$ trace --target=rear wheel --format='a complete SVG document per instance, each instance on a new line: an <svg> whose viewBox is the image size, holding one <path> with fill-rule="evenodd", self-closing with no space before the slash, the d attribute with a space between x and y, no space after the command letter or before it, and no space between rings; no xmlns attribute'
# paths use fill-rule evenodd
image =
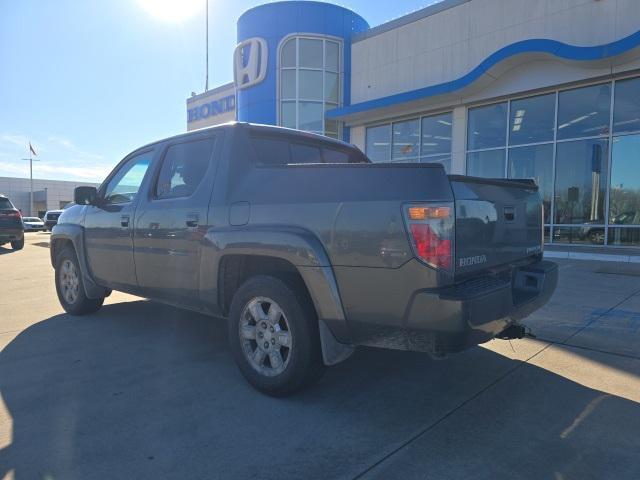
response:
<svg viewBox="0 0 640 480"><path fill-rule="evenodd" d="M271 396L286 396L306 387L320 378L325 368L322 360L317 321L314 310L302 290L277 278L268 276L257 276L250 279L241 286L233 298L229 318L229 342L236 361L245 378L258 390Z"/></svg>
<svg viewBox="0 0 640 480"><path fill-rule="evenodd" d="M62 306L66 312L75 315L81 315L93 313L100 309L104 301L104 297L96 299L88 298L85 292L81 272L75 252L72 248L66 247L59 254L56 261L55 278L56 289L59 300Z"/></svg>
<svg viewBox="0 0 640 480"><path fill-rule="evenodd" d="M24 245L24 237L20 240L12 241L11 244L13 250L19 250L23 249Z"/></svg>

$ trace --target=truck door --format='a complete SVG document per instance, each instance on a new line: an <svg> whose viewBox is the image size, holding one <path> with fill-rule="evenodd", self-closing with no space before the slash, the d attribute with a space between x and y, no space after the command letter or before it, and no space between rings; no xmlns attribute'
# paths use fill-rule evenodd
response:
<svg viewBox="0 0 640 480"><path fill-rule="evenodd" d="M134 254L139 287L146 296L165 299L187 306L199 306L200 255L202 242L208 227L207 222L208 206L212 191L216 167L214 156L216 138L209 133L205 136L174 141L167 145L158 166L157 179L150 187L150 194L142 198L138 211L134 236Z"/></svg>
<svg viewBox="0 0 640 480"><path fill-rule="evenodd" d="M136 289L137 285L133 254L133 229L135 209L139 199L138 193L148 172L154 153L153 148L131 155L113 174L99 194L99 204L95 206L87 206L85 221L85 242L89 268L96 279L103 285L124 290Z"/></svg>

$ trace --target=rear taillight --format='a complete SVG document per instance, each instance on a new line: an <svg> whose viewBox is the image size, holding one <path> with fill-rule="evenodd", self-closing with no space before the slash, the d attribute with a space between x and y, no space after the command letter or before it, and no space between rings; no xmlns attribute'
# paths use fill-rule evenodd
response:
<svg viewBox="0 0 640 480"><path fill-rule="evenodd" d="M13 217L20 219L22 218L21 213L18 211L12 211L6 214L8 215L6 216Z"/></svg>
<svg viewBox="0 0 640 480"><path fill-rule="evenodd" d="M454 248L454 203L439 203L437 204L412 204L404 206L404 215L414 252L417 257L432 267L452 271Z"/></svg>

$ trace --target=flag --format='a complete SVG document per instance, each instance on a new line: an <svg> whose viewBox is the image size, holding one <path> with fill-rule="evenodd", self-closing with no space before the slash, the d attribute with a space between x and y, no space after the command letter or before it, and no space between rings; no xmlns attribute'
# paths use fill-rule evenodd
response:
<svg viewBox="0 0 640 480"><path fill-rule="evenodd" d="M29 143L29 148L31 153L35 156L37 156L37 154L30 142Z"/></svg>

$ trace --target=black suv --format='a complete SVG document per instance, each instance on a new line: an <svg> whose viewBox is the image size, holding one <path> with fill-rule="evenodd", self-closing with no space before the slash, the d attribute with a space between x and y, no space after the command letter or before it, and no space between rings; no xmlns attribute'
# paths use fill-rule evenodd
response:
<svg viewBox="0 0 640 480"><path fill-rule="evenodd" d="M13 249L18 250L22 249L24 245L24 228L20 211L16 208L6 196L0 194L0 245L10 242Z"/></svg>

